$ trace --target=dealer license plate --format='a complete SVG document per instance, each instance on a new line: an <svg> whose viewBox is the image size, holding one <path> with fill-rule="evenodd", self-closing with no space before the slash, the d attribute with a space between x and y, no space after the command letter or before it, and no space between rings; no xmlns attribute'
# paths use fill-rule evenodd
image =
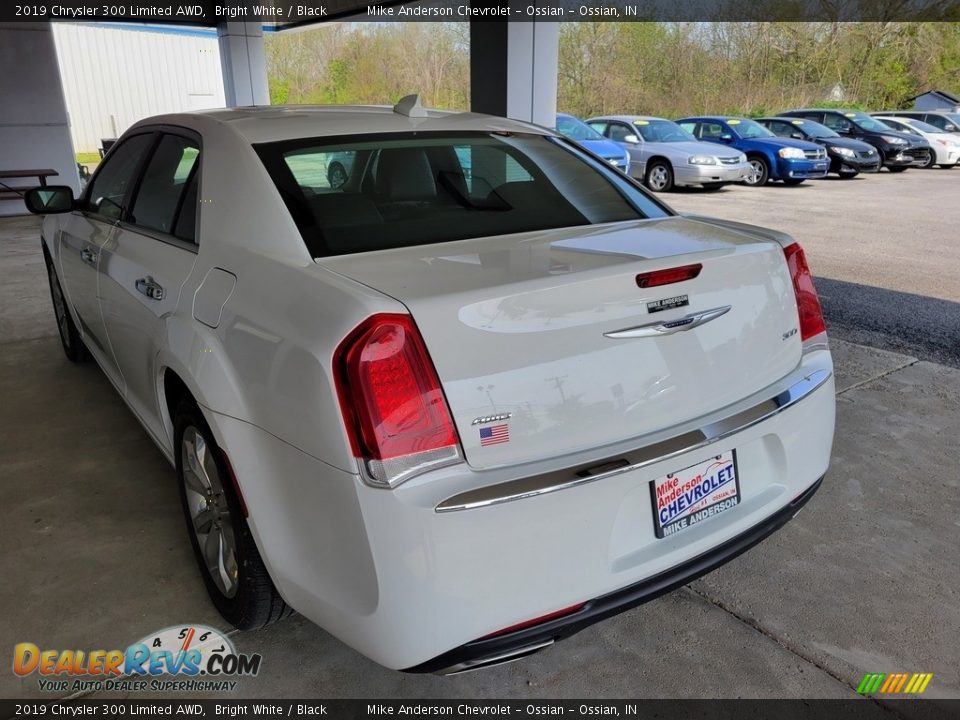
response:
<svg viewBox="0 0 960 720"><path fill-rule="evenodd" d="M739 504L740 496L735 449L713 457L698 464L657 479L651 483L655 533L658 538L663 538L700 523L709 518L733 508Z"/></svg>

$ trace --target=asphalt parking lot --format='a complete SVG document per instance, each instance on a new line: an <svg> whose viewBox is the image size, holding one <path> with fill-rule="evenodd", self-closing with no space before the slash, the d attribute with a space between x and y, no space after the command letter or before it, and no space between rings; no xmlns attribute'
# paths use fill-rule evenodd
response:
<svg viewBox="0 0 960 720"><path fill-rule="evenodd" d="M682 590L585 630L572 638L518 663L448 678L406 675L380 668L297 615L263 631L233 634L239 650L263 654L261 675L241 682L238 697L827 697L856 697L855 689L866 672L933 672L926 698L960 697L960 587L957 444L960 428L960 372L957 352L960 293L960 243L956 235L960 171L911 171L899 176L884 173L851 181L823 180L795 187L733 188L713 193L686 190L665 197L677 209L778 227L802 240L827 309L837 373L838 418L832 468L820 492L791 524L750 552ZM0 649L28 640L46 648L122 648L156 629L187 622L223 625L207 599L184 530L173 472L94 365L72 366L58 346L33 217L0 221L0 378L5 396L0 408L0 506L5 510L0 528ZM0 697L40 697L36 675L23 679L0 672ZM945 326L953 336L926 338L920 327Z"/></svg>
<svg viewBox="0 0 960 720"><path fill-rule="evenodd" d="M804 246L833 336L960 367L960 243L957 239L957 228L960 223L960 168L924 170L911 169L901 174L882 172L843 181L835 176L790 187L774 182L762 188L731 186L712 193L693 188L666 194L663 198L679 212L711 215L780 229L793 235Z"/></svg>

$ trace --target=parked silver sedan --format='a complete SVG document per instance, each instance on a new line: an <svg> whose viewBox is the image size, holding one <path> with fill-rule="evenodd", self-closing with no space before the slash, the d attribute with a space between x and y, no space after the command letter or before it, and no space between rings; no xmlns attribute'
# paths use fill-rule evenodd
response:
<svg viewBox="0 0 960 720"><path fill-rule="evenodd" d="M666 119L647 116L607 116L592 118L586 122L603 135L624 147L631 157L629 174L645 183L650 189L659 192L667 191L676 186L700 185L708 189L716 189L733 182L742 182L751 174L751 168L745 155L737 150L718 147L714 144L702 142L675 123Z"/></svg>

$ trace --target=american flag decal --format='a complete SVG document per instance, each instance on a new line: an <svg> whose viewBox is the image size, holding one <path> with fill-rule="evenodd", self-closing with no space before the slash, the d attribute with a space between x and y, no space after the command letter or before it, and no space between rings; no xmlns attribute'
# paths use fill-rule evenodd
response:
<svg viewBox="0 0 960 720"><path fill-rule="evenodd" d="M481 447L509 442L509 426L505 423L479 429L480 443Z"/></svg>

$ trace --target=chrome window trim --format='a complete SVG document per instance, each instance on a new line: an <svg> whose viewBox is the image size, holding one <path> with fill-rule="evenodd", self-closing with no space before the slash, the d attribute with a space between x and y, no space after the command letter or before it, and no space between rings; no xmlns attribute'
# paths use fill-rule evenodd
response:
<svg viewBox="0 0 960 720"><path fill-rule="evenodd" d="M833 374L828 370L820 369L812 372L775 396L746 409L692 431L623 454L619 457L605 459L587 465L505 482L457 494L442 501L434 508L437 513L452 512L480 508L542 495L608 478L678 456L706 446L749 428L768 419L799 402L826 383Z"/></svg>

